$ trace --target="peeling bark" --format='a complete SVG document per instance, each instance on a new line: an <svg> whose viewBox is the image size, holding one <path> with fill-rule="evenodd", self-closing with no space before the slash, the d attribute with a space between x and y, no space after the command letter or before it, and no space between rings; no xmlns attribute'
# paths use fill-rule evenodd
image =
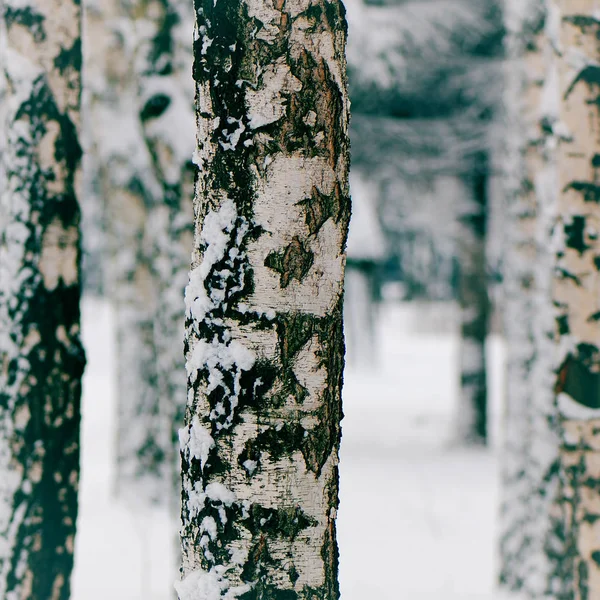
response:
<svg viewBox="0 0 600 600"><path fill-rule="evenodd" d="M79 473L79 436L81 379L86 359L80 341L80 253L78 192L81 150L78 142L81 56L79 3L75 0L32 0L28 2L0 0L0 220L0 597L10 600L33 599L68 600L73 559Z"/></svg>
<svg viewBox="0 0 600 600"><path fill-rule="evenodd" d="M342 300L345 243L350 212L348 181L348 110L344 55L346 35L343 6L336 0L243 1L238 4L198 0L194 74L197 86L198 146L195 158L200 170L195 193L196 234L190 281L186 290L188 401L186 427L180 431L183 479L182 506L183 580L176 586L181 600L202 597L316 599L339 599L335 521L338 502L338 457L343 359Z"/></svg>

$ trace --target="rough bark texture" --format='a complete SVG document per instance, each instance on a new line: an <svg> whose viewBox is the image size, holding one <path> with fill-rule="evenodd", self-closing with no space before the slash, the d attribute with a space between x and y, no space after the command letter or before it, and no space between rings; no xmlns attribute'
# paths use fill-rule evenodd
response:
<svg viewBox="0 0 600 600"><path fill-rule="evenodd" d="M346 35L343 6L336 0L247 0L234 4L224 1L196 0L197 34L194 51L199 133L196 160L200 170L196 193L196 246L186 295L188 398L187 426L180 431L183 476L182 515L183 580L176 586L181 600L201 598L286 599L338 599L335 520L338 503L338 467L343 357L342 300L345 243L350 212L348 181L348 112L344 54Z"/></svg>
<svg viewBox="0 0 600 600"><path fill-rule="evenodd" d="M556 200L556 150L562 132L555 113L559 102L555 64L555 49L552 42L557 19L543 0L516 1L507 3L508 49L507 92L506 101L508 121L507 158L505 170L508 187L507 201L506 306L505 325L508 361L506 408L502 474L501 564L500 581L505 588L532 598L558 598L563 584L560 572L562 563L563 533L551 507L558 484L557 458L559 441L552 387L554 362L554 318L551 287L554 258L550 249Z"/></svg>
<svg viewBox="0 0 600 600"><path fill-rule="evenodd" d="M485 349L491 311L488 295L488 283L486 253L486 222L488 210L487 191L487 156L481 153L469 182L473 188L474 206L470 214L463 219L463 225L458 242L458 252L460 268L459 298L461 313L460 380L461 386L459 412L459 438L469 443L482 444L487 443L487 381Z"/></svg>
<svg viewBox="0 0 600 600"><path fill-rule="evenodd" d="M79 337L80 260L78 188L81 151L78 140L81 56L79 1L74 0L0 0L0 546L0 596L6 600L39 599L61 600L69 598L77 507L81 378L85 360Z"/></svg>
<svg viewBox="0 0 600 600"><path fill-rule="evenodd" d="M118 383L117 493L134 501L162 502L170 498L164 482L178 476L177 428L182 424L185 404L185 380L182 338L184 322L183 293L192 245L193 218L192 214L193 168L191 161L194 145L193 84L191 79L192 5L183 0L139 0L124 2L90 2L87 6L87 28L89 35L90 86L87 109L91 121L88 143L98 157L97 186L106 203L112 260L108 274L109 295L115 305L117 325Z"/></svg>
<svg viewBox="0 0 600 600"><path fill-rule="evenodd" d="M592 0L552 0L551 5L557 20L556 37L554 41L560 97L558 118L565 133L559 147L557 188L559 192L555 223L556 257L553 300L556 310L558 352L555 385L559 410L561 437L561 486L556 508L565 530L565 547L562 577L567 586L562 598L570 600L591 600L600 596L600 441L598 437L600 422L600 273L600 203L599 155L600 141L600 21L597 4Z"/></svg>

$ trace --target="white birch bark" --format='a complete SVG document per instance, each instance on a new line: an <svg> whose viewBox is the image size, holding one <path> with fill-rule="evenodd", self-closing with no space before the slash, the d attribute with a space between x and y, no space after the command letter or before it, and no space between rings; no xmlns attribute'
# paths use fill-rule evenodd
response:
<svg viewBox="0 0 600 600"><path fill-rule="evenodd" d="M7 600L43 599L62 600L69 599L77 506L81 378L85 361L79 335L80 262L78 189L79 185L81 148L78 143L81 55L79 3L75 0L0 0L0 546L0 597Z"/></svg>
<svg viewBox="0 0 600 600"><path fill-rule="evenodd" d="M556 182L558 196L555 217L555 263L552 300L557 312L557 347L555 387L561 431L560 463L561 485L555 510L564 531L565 542L561 574L566 586L565 599L589 600L600 596L600 443L598 435L600 420L600 245L599 241L600 223L600 112L600 17L598 4L593 0L552 0L550 4L555 20L552 42L555 48L557 92L558 98L556 120L563 132L558 151Z"/></svg>
<svg viewBox="0 0 600 600"><path fill-rule="evenodd" d="M348 110L344 56L346 32L342 5L336 0L246 0L237 4L198 0L194 75L197 85L199 177L196 192L196 238L190 280L186 291L188 400L187 426L180 431L183 475L182 518L183 580L176 586L181 600L219 597L251 599L284 598L335 600L339 597L335 520L338 501L338 451L340 430L343 353L342 310L344 251L350 209L348 193Z"/></svg>
<svg viewBox="0 0 600 600"><path fill-rule="evenodd" d="M565 130L559 114L560 98L557 63L560 51L558 39L560 19L552 2L529 2L509 5L508 17L513 19L511 68L514 75L509 80L510 96L507 103L512 113L509 160L505 171L514 177L509 203L511 236L507 256L507 304L506 327L508 349L507 408L503 477L504 494L501 555L502 559L501 581L508 589L531 598L571 598L566 574L564 525L555 506L559 484L559 432L554 398L555 330L562 331L566 324L556 316L553 306L552 278L556 267L553 246L559 185L558 174L561 163L556 150L565 140Z"/></svg>

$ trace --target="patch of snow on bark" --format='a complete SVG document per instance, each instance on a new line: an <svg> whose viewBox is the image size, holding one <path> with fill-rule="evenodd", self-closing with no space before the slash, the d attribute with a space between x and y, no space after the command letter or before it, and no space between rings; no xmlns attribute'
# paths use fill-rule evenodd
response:
<svg viewBox="0 0 600 600"><path fill-rule="evenodd" d="M213 266L224 258L225 252L232 233L237 216L237 210L233 200L227 199L218 210L209 212L206 216L199 242L205 246L202 263L191 271L189 283L185 292L186 316L198 322L203 321L207 313L217 305L218 299L214 297L215 291L213 290L209 299L204 283Z"/></svg>
<svg viewBox="0 0 600 600"><path fill-rule="evenodd" d="M206 486L205 494L212 502L222 502L225 506L230 506L236 501L236 496L234 492L230 490L224 485L218 482L212 482Z"/></svg>
<svg viewBox="0 0 600 600"><path fill-rule="evenodd" d="M197 570L192 572L181 581L175 582L174 586L180 600L235 600L252 589L252 586L248 584L235 587L229 587L229 583L223 576L225 571L224 567L217 566L207 572L202 570Z"/></svg>
<svg viewBox="0 0 600 600"><path fill-rule="evenodd" d="M206 464L210 451L215 445L214 440L208 431L201 423L197 415L195 415L190 426L179 429L180 446L182 450L188 449L191 456L200 461L202 467Z"/></svg>

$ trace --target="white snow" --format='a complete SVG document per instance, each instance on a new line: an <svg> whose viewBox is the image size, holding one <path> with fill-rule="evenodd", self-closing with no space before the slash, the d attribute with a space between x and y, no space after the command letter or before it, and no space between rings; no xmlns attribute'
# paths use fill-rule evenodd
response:
<svg viewBox="0 0 600 600"><path fill-rule="evenodd" d="M370 182L356 171L353 171L350 176L350 188L352 200L352 214L347 245L347 254L349 258L368 260L380 260L384 258L386 250L383 232L378 219L376 201L378 193L374 183Z"/></svg>
<svg viewBox="0 0 600 600"><path fill-rule="evenodd" d="M234 600L252 588L248 585L227 589L227 582L216 567L209 572L195 571L191 573L181 582L176 582L175 586L180 600Z"/></svg>
<svg viewBox="0 0 600 600"><path fill-rule="evenodd" d="M231 506L235 502L236 498L234 492L230 490L222 484L218 482L212 482L206 486L205 492L207 497L214 502L219 501L228 506Z"/></svg>
<svg viewBox="0 0 600 600"><path fill-rule="evenodd" d="M179 430L179 435L181 450L188 446L191 456L200 461L201 465L204 466L208 458L210 450L215 446L214 440L206 428L200 422L197 416L195 415L189 428L183 428Z"/></svg>
<svg viewBox="0 0 600 600"><path fill-rule="evenodd" d="M206 215L199 243L205 245L202 263L191 271L189 283L185 292L185 302L187 316L192 318L197 322L201 322L206 314L217 305L218 298L209 298L205 289L204 282L212 267L224 257L228 242L232 234L237 215L235 203L229 199L224 201L219 210L211 211Z"/></svg>
<svg viewBox="0 0 600 600"><path fill-rule="evenodd" d="M461 449L450 444L458 384L456 370L458 340L452 333L425 333L414 329L424 312L406 305L384 305L379 323L381 365L378 371L360 372L348 369L345 374L343 437L340 466L341 484L338 528L342 600L492 600L494 576L495 518L497 513L496 458L492 451ZM83 306L83 333L89 360L84 382L81 502L72 600L163 600L170 597L177 574L171 558L177 527L164 512L133 509L113 499L113 445L115 425L113 318L105 303L88 299ZM194 573L177 585L181 600L220 600L225 587L221 572ZM498 339L491 339L493 407L498 416L502 349ZM235 500L227 487L211 484L204 492L226 504ZM225 597L233 600L244 592L230 589Z"/></svg>

